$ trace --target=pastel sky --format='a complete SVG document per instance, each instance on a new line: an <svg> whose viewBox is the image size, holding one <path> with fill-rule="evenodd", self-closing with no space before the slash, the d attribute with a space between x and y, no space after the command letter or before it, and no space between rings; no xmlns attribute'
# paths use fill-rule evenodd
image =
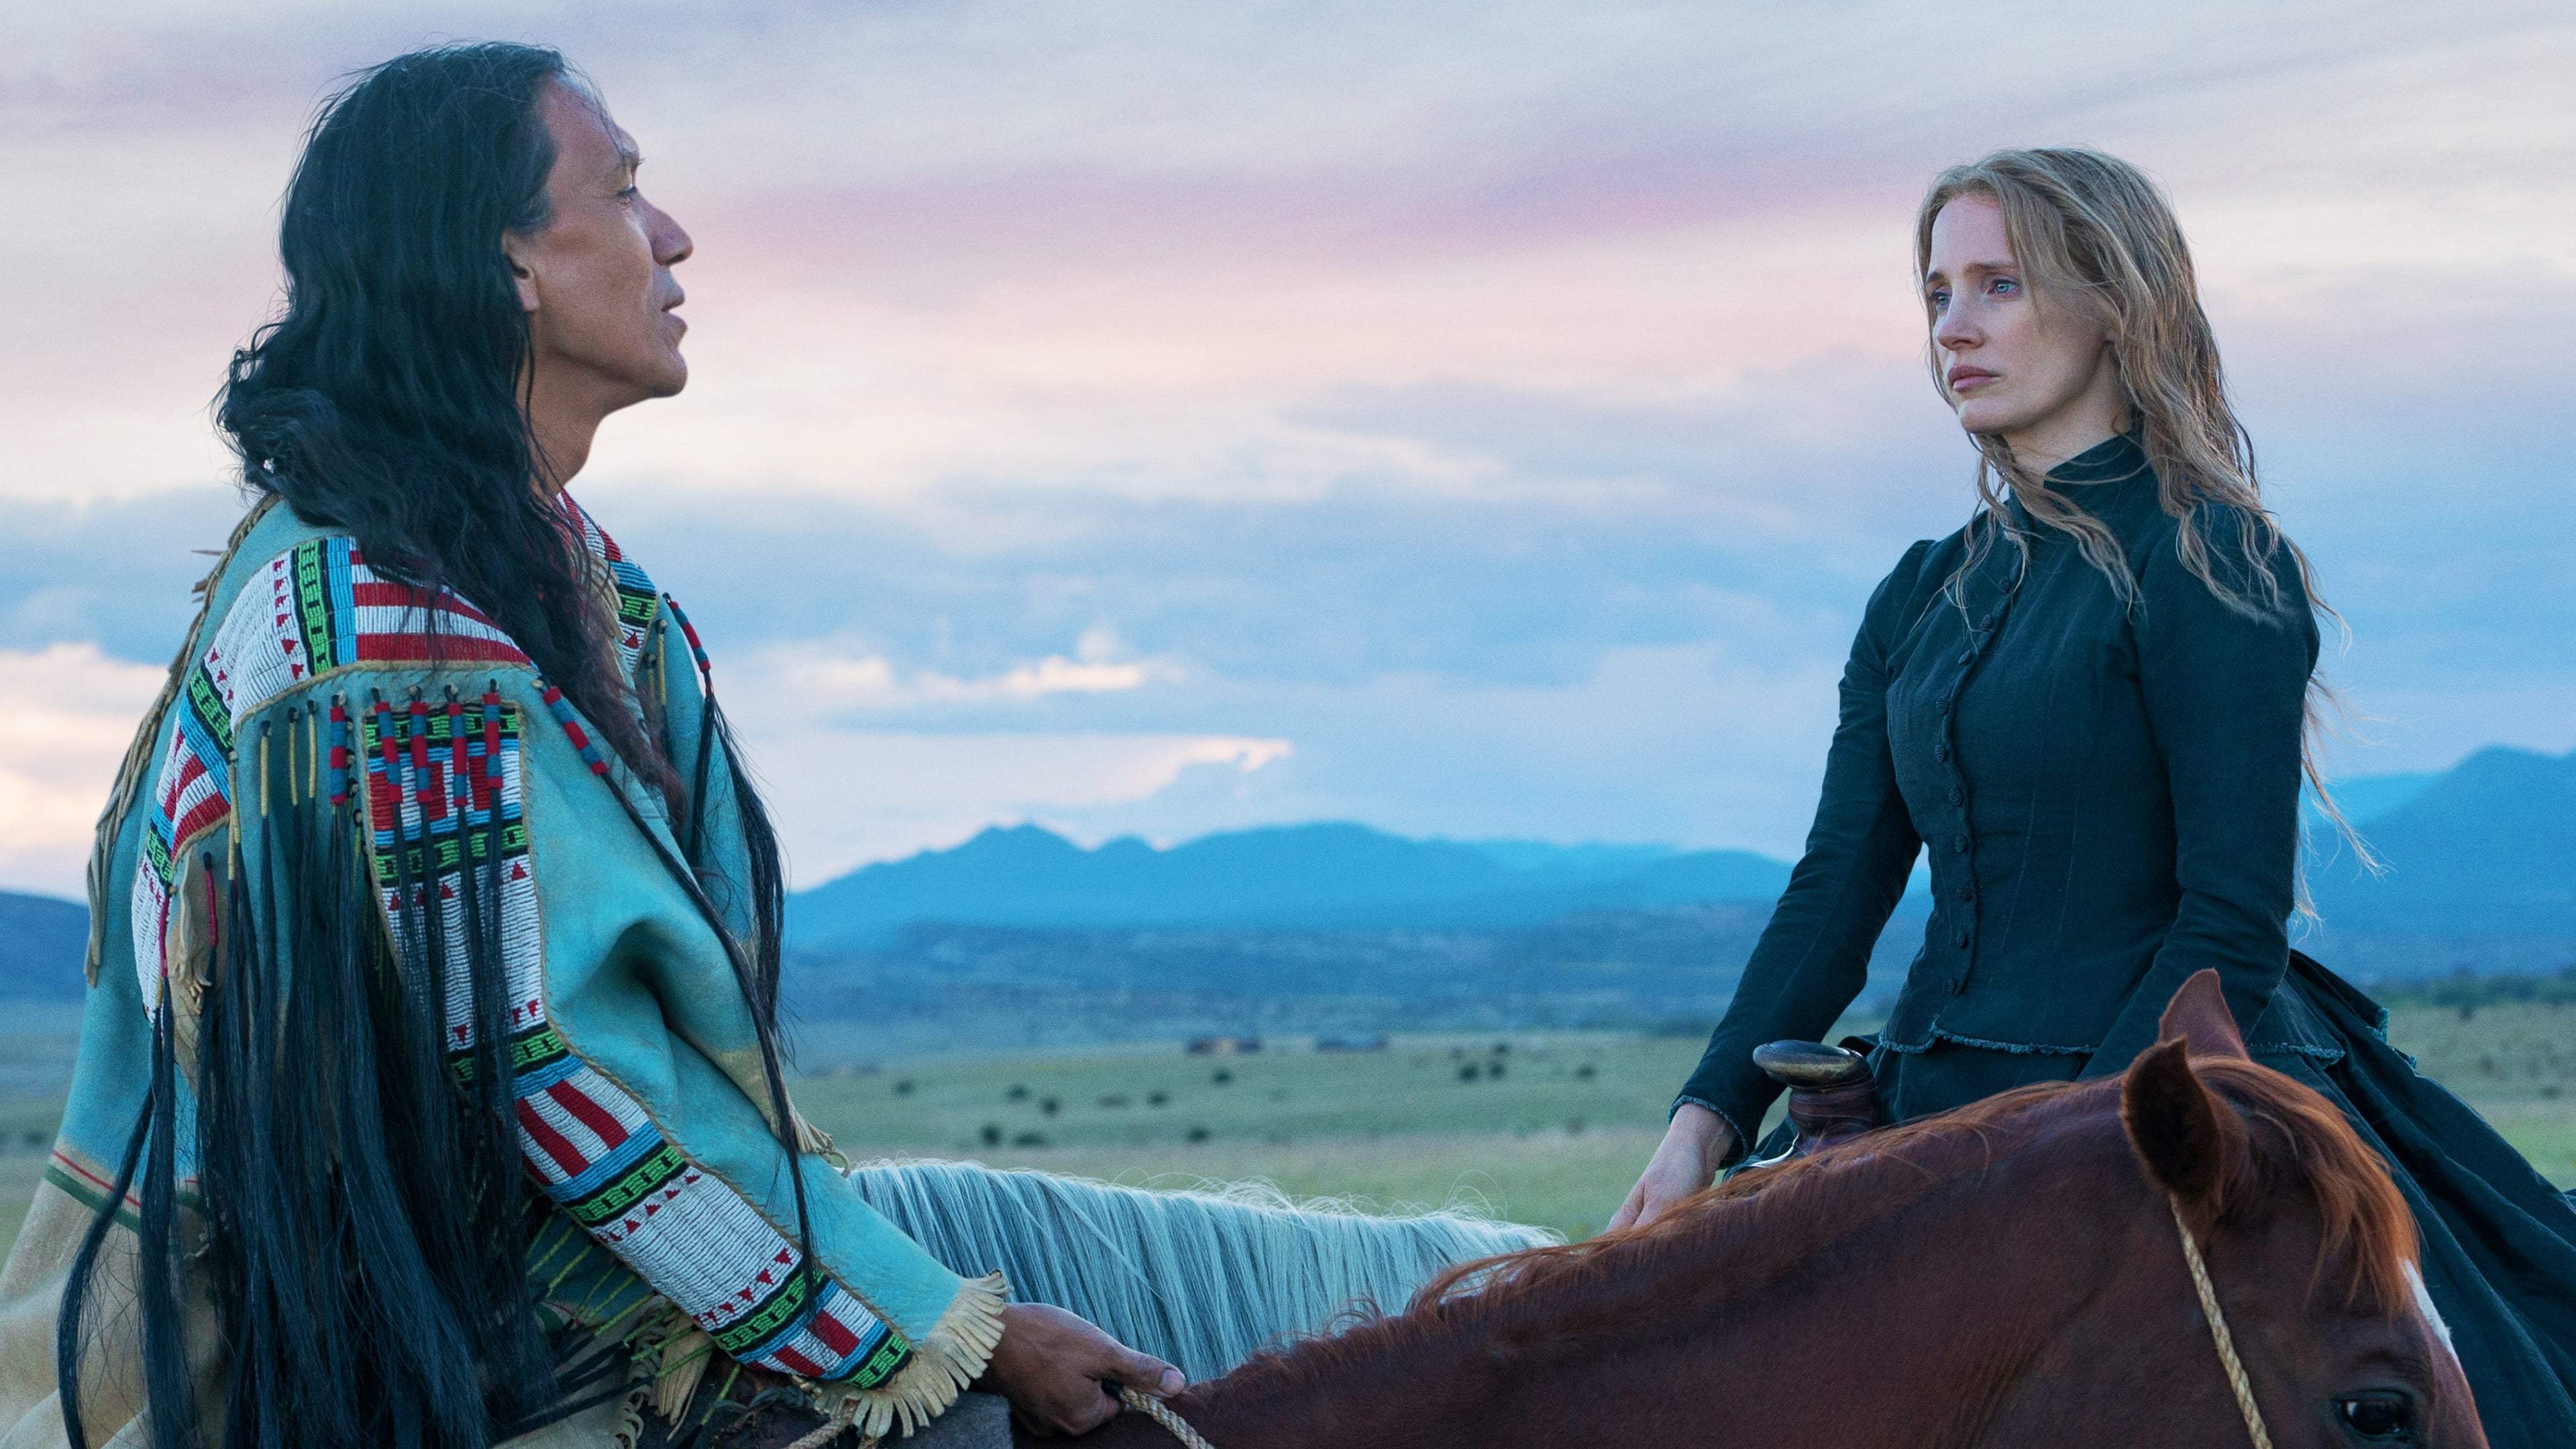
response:
<svg viewBox="0 0 2576 1449"><path fill-rule="evenodd" d="M0 167L13 275L0 384L0 885L73 893L97 802L189 613L188 588L238 509L205 408L226 356L275 305L275 207L314 103L342 72L437 38L542 39L584 67L647 153L646 190L692 229L688 392L613 419L576 491L703 625L803 883L1007 821L1167 840L1250 823L1345 817L1417 834L1657 841L1794 853L1814 801L1841 659L1869 588L1907 545L1965 519L1972 458L1926 380L1906 254L1912 206L1934 170L2006 144L2092 143L2147 166L2176 197L2272 500L2354 635L2327 666L2361 719L2333 756L2343 774L2441 768L2483 743L2576 747L2576 488L2565 438L2576 377L2576 15L2566 5L1445 3L502 3L411 6L127 0L103 23L92 6L15 7L0 25Z"/></svg>

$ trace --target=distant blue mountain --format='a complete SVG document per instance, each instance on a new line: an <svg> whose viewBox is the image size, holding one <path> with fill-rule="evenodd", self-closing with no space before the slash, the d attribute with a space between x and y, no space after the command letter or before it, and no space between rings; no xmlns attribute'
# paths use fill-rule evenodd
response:
<svg viewBox="0 0 2576 1449"><path fill-rule="evenodd" d="M1580 903L1586 908L1599 909L1753 901L1769 907L1788 885L1791 869L1787 863L1754 853L1728 850L1679 853L1657 861L1633 873L1604 882Z"/></svg>
<svg viewBox="0 0 2576 1449"><path fill-rule="evenodd" d="M2444 772L2414 772L2351 777L2329 782L2336 805L2348 822L2361 826L2408 804L2443 777ZM2318 807L2312 792L2303 801L2308 813L2311 836L2331 832L2333 824Z"/></svg>
<svg viewBox="0 0 2576 1449"><path fill-rule="evenodd" d="M1676 852L1664 847L1576 846L1412 840L1354 824L1329 823L1256 829L1212 835L1163 850L1127 837L1088 851L1036 825L989 829L954 849L871 865L793 897L789 912L791 942L802 949L867 948L884 944L906 925L925 921L982 926L1137 927L1463 928L1520 925L1576 911L1771 898L1787 883L1788 865L1745 851Z"/></svg>
<svg viewBox="0 0 2576 1449"><path fill-rule="evenodd" d="M1310 824L1221 833L1162 850L1130 837L1087 850L1038 826L990 829L959 846L860 869L792 898L790 942L803 950L875 949L913 923L1056 928L1484 929L1524 926L1580 911L1649 909L1714 902L1771 902L1788 881L1788 864L1744 851L1682 851L1656 846L1408 839L1354 824ZM2479 752L2447 772L2357 777L2336 783L2339 804L2392 866L2385 879L2359 875L2350 856L2319 855L2310 878L2330 936L2576 939L2576 759L2497 747ZM2421 953L2374 957L2393 970Z"/></svg>
<svg viewBox="0 0 2576 1449"><path fill-rule="evenodd" d="M82 968L87 946L87 910L83 904L51 897L0 891L0 998L78 1000L84 993L86 984Z"/></svg>
<svg viewBox="0 0 2576 1449"><path fill-rule="evenodd" d="M2312 890L2329 930L2415 936L2466 935L2576 938L2576 752L2555 756L2503 746L2481 749L2389 811L2365 818L2362 833L2387 864L2387 874L2375 879L2360 871L2350 855L2311 869Z"/></svg>
<svg viewBox="0 0 2576 1449"><path fill-rule="evenodd" d="M1354 824L1317 824L1228 832L1165 849L1128 837L1088 850L1036 826L988 830L956 848L866 867L791 898L790 942L803 950L876 950L915 922L977 927L1459 930L1524 928L1586 912L1652 911L1708 903L1757 903L1765 910L1788 881L1788 864L1749 852L1503 840L1412 840ZM2383 879L2358 873L2349 855L2313 861L2309 879L2327 927L2318 954L2367 978L2435 974L2460 961L2552 969L2576 957L2576 757L2498 747L2483 750L2442 773L2363 777L2336 783L2338 798L2391 868ZM78 902L0 891L0 999L78 999L87 920Z"/></svg>
<svg viewBox="0 0 2576 1449"><path fill-rule="evenodd" d="M1535 840L1503 839L1460 842L1515 870L1545 871L1606 877L1625 874L1679 853L1675 847L1659 844L1617 844L1590 842L1569 845Z"/></svg>

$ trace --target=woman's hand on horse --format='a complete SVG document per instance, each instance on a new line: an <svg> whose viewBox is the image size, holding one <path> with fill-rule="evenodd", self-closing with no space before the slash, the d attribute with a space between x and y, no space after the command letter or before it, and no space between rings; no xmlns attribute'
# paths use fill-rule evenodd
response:
<svg viewBox="0 0 2576 1449"><path fill-rule="evenodd" d="M1182 1389L1186 1379L1176 1367L1127 1347L1076 1314L1045 1304L1013 1303L1002 1308L1002 1334L977 1388L1004 1396L1021 1426L1036 1436L1079 1435L1103 1425L1122 1410L1105 1381L1163 1398Z"/></svg>
<svg viewBox="0 0 2576 1449"><path fill-rule="evenodd" d="M1663 1139L1622 1206L1612 1217L1607 1228L1615 1230L1649 1223L1676 1204L1711 1185L1717 1165L1734 1149L1734 1132L1722 1116L1694 1103L1683 1103L1674 1114Z"/></svg>

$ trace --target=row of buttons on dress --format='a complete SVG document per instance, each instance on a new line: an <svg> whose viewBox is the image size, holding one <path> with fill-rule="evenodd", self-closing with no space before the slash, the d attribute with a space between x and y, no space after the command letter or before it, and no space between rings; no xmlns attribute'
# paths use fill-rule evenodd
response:
<svg viewBox="0 0 2576 1449"><path fill-rule="evenodd" d="M1957 833L1949 844L1954 855L1969 856L1973 843L1966 815L1966 787L1949 737L1955 724L1955 708L1969 671L1982 651L1991 643L2012 596L2008 590L2002 600L1976 621L1971 630L1968 646L1960 651L1955 662L1962 668L1941 701L1942 736L1934 745L1934 760L1949 767L1948 801L1958 815ZM1959 954L1947 977L1948 990L1954 995L1964 987L1972 960L1975 887L1973 867L1963 861L1958 896L1961 904L1954 916L1964 918L1952 937Z"/></svg>

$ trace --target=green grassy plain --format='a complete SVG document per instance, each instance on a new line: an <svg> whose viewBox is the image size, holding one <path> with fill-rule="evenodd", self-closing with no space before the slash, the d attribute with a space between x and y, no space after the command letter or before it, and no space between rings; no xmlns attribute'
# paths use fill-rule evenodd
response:
<svg viewBox="0 0 2576 1449"><path fill-rule="evenodd" d="M1672 1093L1698 1057L1697 1038L1568 1032L1398 1037L1381 1053L1317 1053L1305 1038L1276 1039L1258 1055L1192 1057L1170 1042L1018 1057L939 1056L811 1071L794 1085L799 1105L851 1157L957 1157L1153 1186L1263 1179L1298 1197L1350 1198L1381 1209L1461 1205L1582 1237L1603 1225L1654 1146ZM2576 1004L2522 1003L2482 1007L2466 1021L2453 1008L2401 1007L2392 1014L2391 1039L2474 1105L2553 1182L2576 1187ZM70 1036L50 1021L40 1030L1 1033L0 1232L14 1239L62 1106L59 1082L70 1066ZM826 1025L806 1030L805 1056L825 1061L838 1045Z"/></svg>
<svg viewBox="0 0 2576 1449"><path fill-rule="evenodd" d="M1696 1038L1548 1033L1395 1038L1386 1052L1329 1055L1294 1037L1253 1056L1187 1057L1171 1044L1022 1058L940 1057L811 1077L796 1088L802 1109L850 1155L959 1157L1146 1185L1263 1178L1293 1194L1353 1198L1387 1207L1464 1204L1580 1237L1599 1229L1624 1195L1657 1140L1671 1095L1698 1057ZM2428 1072L2470 1101L2553 1182L2576 1187L2576 1005L2522 1003L2481 1008L2467 1021L2451 1008L2407 1007L2392 1013L2391 1038Z"/></svg>
<svg viewBox="0 0 2576 1449"><path fill-rule="evenodd" d="M1692 1039L1556 1033L1396 1038L1382 1053L1316 1053L1306 1039L1288 1038L1255 1055L1188 1057L1174 1044L1019 1059L944 1058L891 1063L870 1074L811 1077L795 1089L801 1108L854 1159L881 1156L969 1157L997 1166L1031 1167L1149 1185L1259 1178L1300 1196L1352 1197L1383 1208L1462 1205L1575 1233L1598 1227L1616 1202L1601 1203L1602 1185L1636 1170L1656 1141L1670 1096L1698 1056Z"/></svg>

